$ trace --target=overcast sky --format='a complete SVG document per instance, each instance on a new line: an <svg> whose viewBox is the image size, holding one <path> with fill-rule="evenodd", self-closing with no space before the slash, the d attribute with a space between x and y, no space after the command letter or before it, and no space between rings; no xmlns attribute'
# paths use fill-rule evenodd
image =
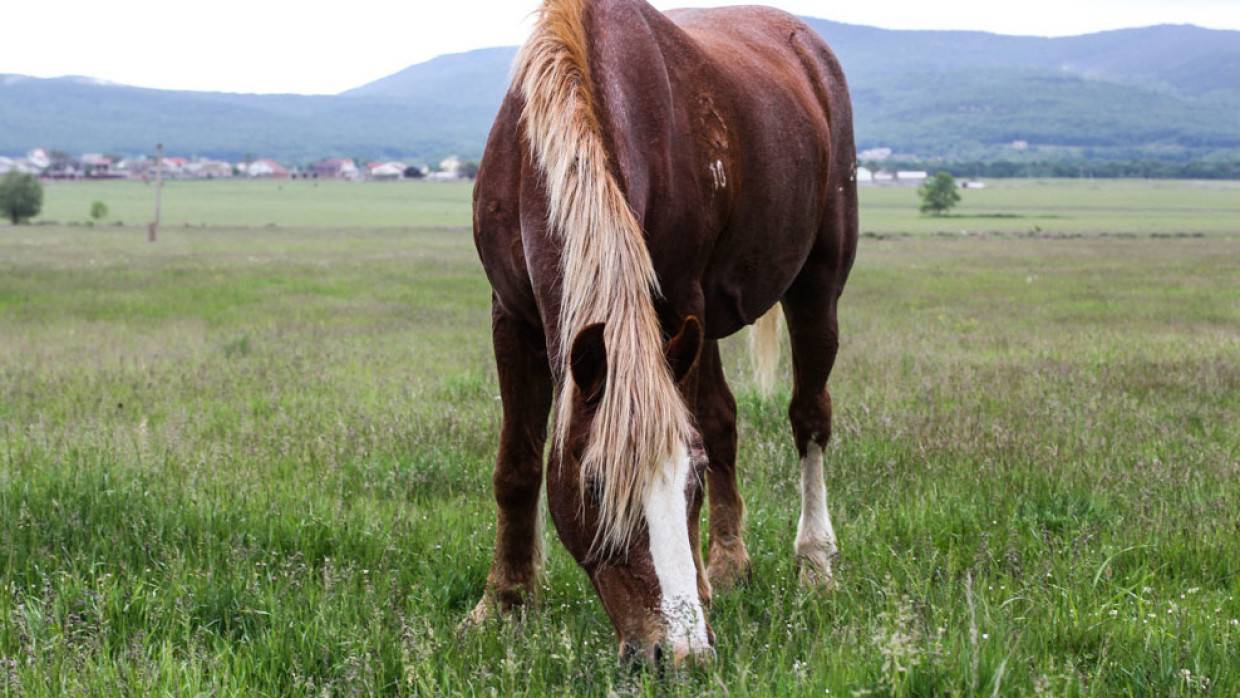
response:
<svg viewBox="0 0 1240 698"><path fill-rule="evenodd" d="M0 42L0 72L41 76L82 75L147 87L245 92L335 93L365 83L440 54L521 42L529 28L529 16L539 0L351 0L344 3L298 0L6 0ZM767 0L769 4L803 15L890 28L974 29L1013 34L1056 36L1163 23L1191 23L1214 28L1240 29L1240 0L1039 0L1033 3L999 0ZM654 0L659 8L750 3L724 0Z"/></svg>

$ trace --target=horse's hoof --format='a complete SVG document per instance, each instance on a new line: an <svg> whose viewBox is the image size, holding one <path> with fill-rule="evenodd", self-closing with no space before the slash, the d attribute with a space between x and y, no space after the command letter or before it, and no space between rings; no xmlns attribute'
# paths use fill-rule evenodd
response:
<svg viewBox="0 0 1240 698"><path fill-rule="evenodd" d="M743 543L726 549L722 548L713 548L710 553L710 560L707 571L711 587L716 592L726 592L750 581L752 577L752 566Z"/></svg>
<svg viewBox="0 0 1240 698"><path fill-rule="evenodd" d="M534 591L526 589L519 589L504 593L491 591L487 591L475 607L462 621L458 627L458 631L465 632L479 628L491 622L510 619L522 621L530 611L531 603L534 598Z"/></svg>
<svg viewBox="0 0 1240 698"><path fill-rule="evenodd" d="M822 591L833 591L836 586L835 578L832 568L831 557L824 554L817 554L806 556L798 556L799 581L802 586L807 589Z"/></svg>
<svg viewBox="0 0 1240 698"><path fill-rule="evenodd" d="M494 601L486 596L484 596L475 607L461 622L458 627L458 632L463 634L478 629L494 618L498 616L498 611Z"/></svg>

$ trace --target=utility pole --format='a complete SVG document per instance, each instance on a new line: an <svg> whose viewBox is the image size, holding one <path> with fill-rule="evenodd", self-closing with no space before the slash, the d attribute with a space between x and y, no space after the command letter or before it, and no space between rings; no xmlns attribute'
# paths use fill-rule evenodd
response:
<svg viewBox="0 0 1240 698"><path fill-rule="evenodd" d="M161 218L161 205L163 178L163 144L157 144L156 151L156 178L155 211L154 221L148 227L148 240L151 244L156 242Z"/></svg>

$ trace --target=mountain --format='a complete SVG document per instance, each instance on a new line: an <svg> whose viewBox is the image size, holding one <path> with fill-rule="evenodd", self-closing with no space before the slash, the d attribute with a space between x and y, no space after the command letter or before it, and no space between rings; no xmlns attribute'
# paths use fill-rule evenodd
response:
<svg viewBox="0 0 1240 698"><path fill-rule="evenodd" d="M848 72L856 106L859 142L865 147L881 144L919 154L991 155L1006 142L1026 141L1054 154L1055 150L1113 157L1186 156L1240 148L1240 32L1208 30L1190 26L1160 26L1062 38L1015 37L975 32L889 31L810 19L809 23L831 43Z"/></svg>
<svg viewBox="0 0 1240 698"><path fill-rule="evenodd" d="M510 70L517 53L516 47L501 47L441 56L426 62L413 65L397 73L343 93L344 96L368 98L395 98L400 101L447 104L453 103L475 108L496 110L507 89Z"/></svg>
<svg viewBox="0 0 1240 698"><path fill-rule="evenodd" d="M0 75L0 153L18 153L39 145L74 152L148 153L156 142L163 142L171 153L240 159L250 154L300 162L328 155L387 157L449 153L476 153L493 117L493 108L451 103L327 96L265 95L171 91L102 84L73 78L37 79Z"/></svg>
<svg viewBox="0 0 1240 698"><path fill-rule="evenodd" d="M1009 157L1164 158L1240 157L1240 32L1209 30L1191 26L1160 26L1062 38L1016 37L977 32L899 31L806 19L833 46L848 74L854 96L859 148L888 147L910 155L989 159ZM159 139L173 152L235 158L254 153L300 162L326 155L435 159L451 153L477 158L496 109L506 89L516 49L506 46L438 57L336 96L252 95L151 90L109 84L87 78L36 79L0 75L0 153L16 153L38 144L70 151L145 152ZM1030 152L1012 151L1010 143L1028 141Z"/></svg>
<svg viewBox="0 0 1240 698"><path fill-rule="evenodd" d="M1240 91L1240 32L1211 30L1188 25L1166 25L1060 38L1022 37L963 31L914 31L886 30L808 18L807 22L828 40L845 65L853 80L921 72L951 73L963 70L992 69L1044 70L1089 79L1096 79L1178 91L1195 96L1215 91Z"/></svg>

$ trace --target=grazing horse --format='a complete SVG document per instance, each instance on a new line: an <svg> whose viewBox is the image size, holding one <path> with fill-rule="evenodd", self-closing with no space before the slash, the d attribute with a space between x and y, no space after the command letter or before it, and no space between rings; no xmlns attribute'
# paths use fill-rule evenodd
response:
<svg viewBox="0 0 1240 698"><path fill-rule="evenodd" d="M539 507L548 416L556 408L546 480L549 508L561 540L592 581L619 636L621 655L656 659L669 648L676 660L713 653L706 613L713 590L749 577L750 563L742 535L744 508L736 483L736 404L725 381L718 342L753 323L771 348L781 302L791 341L795 382L789 415L801 461L802 509L795 547L805 582L829 585L836 543L827 508L822 455L831 435L831 402L826 386L838 349L836 306L855 257L858 224L851 106L845 79L836 58L816 33L792 15L761 7L659 12L643 0L545 0L489 138L474 193L475 242L493 289L492 332L504 411L493 484L499 512L495 550L484 597L467 621L477 622L522 603L533 593L542 559ZM709 568L704 567L699 542L699 515L709 489Z"/></svg>

